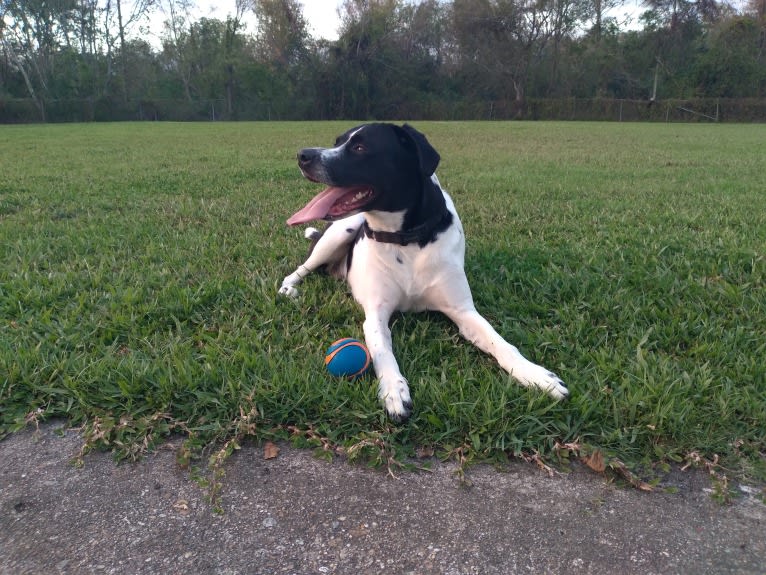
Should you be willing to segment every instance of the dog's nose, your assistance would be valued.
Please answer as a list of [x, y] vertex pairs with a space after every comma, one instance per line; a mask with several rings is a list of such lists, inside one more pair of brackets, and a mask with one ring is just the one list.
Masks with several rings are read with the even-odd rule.
[[319, 155], [319, 150], [315, 148], [306, 148], [308, 149], [303, 149], [298, 152], [297, 157], [298, 163], [300, 167], [307, 167], [311, 165], [316, 159]]

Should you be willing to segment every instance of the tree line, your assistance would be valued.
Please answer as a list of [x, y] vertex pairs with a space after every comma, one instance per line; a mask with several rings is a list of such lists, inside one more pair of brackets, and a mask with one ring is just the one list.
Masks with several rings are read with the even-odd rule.
[[[313, 38], [298, 0], [237, 0], [235, 13], [225, 19], [192, 18], [190, 0], [0, 0], [0, 121], [55, 121], [145, 119], [332, 119], [548, 117], [579, 105], [581, 110], [603, 100], [614, 114], [615, 101], [637, 102], [650, 111], [653, 103], [671, 99], [748, 99], [757, 119], [766, 120], [763, 101], [766, 84], [766, 0], [750, 0], [739, 6], [716, 0], [645, 0], [637, 26], [628, 27], [616, 17], [624, 0], [345, 0], [340, 7], [341, 21], [337, 41]], [[148, 42], [146, 28], [149, 17], [165, 19], [160, 42]], [[248, 32], [243, 20], [254, 13], [258, 28]]]

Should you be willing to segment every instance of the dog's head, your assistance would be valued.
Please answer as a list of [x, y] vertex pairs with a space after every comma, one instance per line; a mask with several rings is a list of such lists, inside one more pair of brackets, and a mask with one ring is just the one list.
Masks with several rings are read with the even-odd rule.
[[288, 220], [287, 224], [294, 225], [317, 219], [333, 220], [342, 218], [356, 213], [375, 210], [389, 212], [405, 211], [419, 201], [439, 162], [440, 156], [429, 143], [424, 135], [408, 125], [399, 126], [383, 123], [373, 123], [356, 127], [339, 136], [333, 148], [305, 148], [298, 153], [298, 164], [304, 176], [308, 179], [328, 186]]

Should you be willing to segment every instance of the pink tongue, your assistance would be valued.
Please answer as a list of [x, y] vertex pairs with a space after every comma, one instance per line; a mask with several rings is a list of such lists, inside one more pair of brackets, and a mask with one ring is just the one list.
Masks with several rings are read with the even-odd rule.
[[304, 207], [293, 215], [287, 220], [287, 224], [292, 226], [308, 222], [314, 220], [323, 219], [328, 213], [335, 202], [346, 193], [348, 192], [348, 188], [334, 187], [328, 187], [317, 195]]

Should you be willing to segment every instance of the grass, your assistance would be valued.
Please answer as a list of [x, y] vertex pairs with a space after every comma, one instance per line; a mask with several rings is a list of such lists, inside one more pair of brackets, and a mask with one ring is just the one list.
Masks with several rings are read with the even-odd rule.
[[179, 459], [187, 464], [215, 449], [218, 463], [245, 438], [284, 438], [395, 467], [420, 452], [469, 461], [521, 456], [551, 463], [599, 452], [616, 469], [647, 478], [674, 461], [711, 462], [738, 479], [766, 480], [766, 214], [763, 187], [766, 127], [751, 125], [594, 124], [588, 123], [418, 123], [443, 156], [439, 177], [458, 205], [468, 235], [467, 272], [479, 310], [531, 359], [558, 372], [570, 387], [572, 399], [561, 404], [511, 383], [495, 363], [460, 338], [455, 327], [436, 313], [394, 317], [394, 348], [412, 389], [416, 409], [410, 422], [397, 427], [384, 419], [372, 377], [355, 383], [329, 378], [321, 364], [325, 346], [343, 336], [362, 337], [362, 315], [343, 287], [327, 277], [310, 277], [296, 302], [276, 296], [277, 287], [306, 252], [304, 239], [283, 221], [317, 190], [295, 170], [294, 154], [301, 146], [329, 144], [348, 124], [243, 123], [239, 124], [127, 124], [0, 127], [0, 437], [41, 418], [64, 417], [86, 430], [86, 447], [113, 449], [118, 457], [136, 457], [175, 432], [187, 438]]

